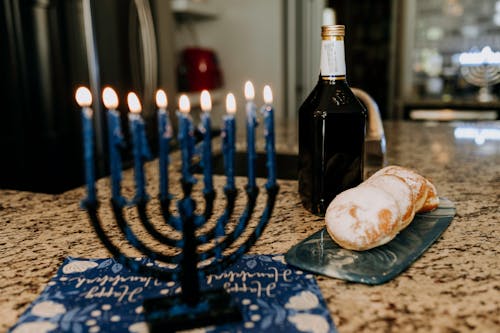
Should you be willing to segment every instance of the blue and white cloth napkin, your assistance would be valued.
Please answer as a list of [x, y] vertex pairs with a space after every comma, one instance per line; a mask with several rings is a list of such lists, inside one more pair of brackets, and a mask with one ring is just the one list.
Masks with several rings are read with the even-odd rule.
[[[174, 295], [180, 291], [180, 285], [173, 281], [166, 282], [132, 273], [113, 259], [90, 259], [69, 257], [64, 262], [40, 296], [29, 306], [9, 332], [15, 333], [38, 332], [72, 332], [76, 333], [117, 332], [148, 333], [148, 327], [144, 320], [143, 298]], [[225, 288], [242, 311], [243, 322], [193, 330], [193, 332], [264, 332], [311, 332], [318, 333], [337, 332], [315, 279], [313, 275], [296, 269], [286, 264], [282, 255], [246, 255], [220, 275], [208, 275], [202, 283], [202, 288]], [[137, 258], [150, 266], [155, 264], [147, 259]]]

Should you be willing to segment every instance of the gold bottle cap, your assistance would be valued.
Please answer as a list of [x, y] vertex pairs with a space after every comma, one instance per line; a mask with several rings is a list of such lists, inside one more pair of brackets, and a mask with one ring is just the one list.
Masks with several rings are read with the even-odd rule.
[[325, 25], [323, 26], [322, 27], [322, 37], [342, 36], [345, 36], [345, 26], [343, 25]]

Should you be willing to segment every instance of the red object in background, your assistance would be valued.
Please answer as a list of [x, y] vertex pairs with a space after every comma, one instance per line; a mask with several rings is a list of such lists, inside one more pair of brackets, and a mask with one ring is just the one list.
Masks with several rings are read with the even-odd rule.
[[223, 83], [223, 78], [222, 73], [217, 56], [213, 50], [200, 48], [186, 48], [181, 52], [180, 61], [178, 68], [178, 87], [180, 91], [200, 91], [204, 89], [210, 90], [222, 87]]

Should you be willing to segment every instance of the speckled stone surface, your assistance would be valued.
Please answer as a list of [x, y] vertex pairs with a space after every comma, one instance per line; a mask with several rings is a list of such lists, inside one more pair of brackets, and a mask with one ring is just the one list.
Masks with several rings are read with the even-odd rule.
[[[339, 332], [500, 332], [500, 141], [488, 141], [479, 146], [470, 139], [455, 139], [454, 134], [459, 123], [432, 124], [401, 122], [385, 123], [389, 163], [411, 167], [433, 180], [440, 195], [448, 198], [456, 204], [457, 214], [450, 226], [433, 246], [408, 269], [395, 279], [383, 285], [369, 286], [318, 276], [318, 281]], [[0, 331], [4, 332], [12, 325], [27, 306], [40, 293], [66, 256], [107, 257], [107, 253], [94, 234], [84, 211], [79, 208], [79, 201], [84, 195], [84, 189], [80, 188], [58, 195], [37, 194], [0, 189]], [[272, 220], [251, 253], [284, 253], [292, 246], [323, 227], [323, 220], [311, 215], [302, 208], [297, 193], [297, 181], [280, 181], [281, 189]], [[107, 227], [111, 229], [112, 221], [106, 202], [109, 198], [109, 179], [103, 179], [98, 182], [99, 197], [103, 200], [101, 215]], [[147, 164], [148, 189], [151, 194], [157, 193], [157, 160]], [[293, 134], [277, 136], [278, 150], [296, 152]], [[133, 196], [132, 171], [124, 171], [124, 194], [129, 198]], [[462, 125], [493, 128], [500, 132], [500, 123], [460, 124]], [[111, 235], [117, 238], [117, 244], [125, 244], [116, 230], [109, 230]], [[215, 184], [224, 184], [224, 178], [215, 176]], [[156, 217], [157, 207], [153, 202], [150, 214]], [[241, 189], [246, 181], [240, 177], [236, 182]], [[243, 208], [243, 200], [239, 200], [236, 210]]]

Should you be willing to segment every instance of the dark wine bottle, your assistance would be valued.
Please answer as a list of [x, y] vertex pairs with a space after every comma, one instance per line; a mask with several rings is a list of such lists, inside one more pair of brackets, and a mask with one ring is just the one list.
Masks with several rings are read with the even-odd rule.
[[367, 114], [365, 109], [350, 89], [346, 80], [346, 71], [344, 49], [344, 41], [345, 29], [343, 25], [322, 26], [321, 66], [319, 79], [316, 85], [299, 109], [299, 165], [298, 176], [300, 197], [305, 208], [315, 214], [322, 216], [331, 200], [338, 194], [361, 183], [363, 176], [363, 164], [365, 131]]

